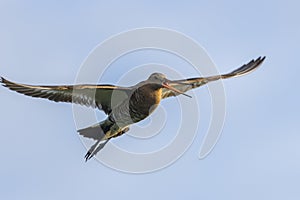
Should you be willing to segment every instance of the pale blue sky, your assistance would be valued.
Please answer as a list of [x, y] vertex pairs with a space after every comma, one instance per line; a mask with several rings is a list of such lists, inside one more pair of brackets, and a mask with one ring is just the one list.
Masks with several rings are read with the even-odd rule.
[[[297, 82], [300, 71], [298, 58], [300, 39], [298, 3], [294, 1], [220, 1], [177, 3], [173, 1], [127, 1], [112, 1], [105, 3], [97, 1], [27, 1], [1, 0], [0, 5], [0, 75], [19, 82], [38, 84], [68, 84], [73, 83], [81, 63], [95, 46], [112, 35], [134, 28], [154, 26], [177, 30], [191, 37], [202, 45], [222, 72], [230, 70], [262, 54], [268, 57], [260, 69], [247, 76], [224, 82], [227, 96], [227, 114], [222, 136], [213, 152], [205, 160], [198, 160], [199, 147], [203, 134], [201, 127], [198, 135], [190, 149], [174, 164], [163, 170], [149, 174], [135, 175], [118, 172], [104, 166], [95, 160], [85, 163], [83, 159], [85, 150], [78, 137], [72, 116], [71, 106], [67, 104], [56, 104], [42, 100], [32, 99], [12, 92], [0, 87], [1, 102], [0, 109], [1, 134], [0, 151], [1, 162], [0, 169], [0, 199], [129, 199], [236, 199], [300, 199], [300, 163], [299, 106], [300, 98]], [[204, 88], [196, 91], [207, 103], [208, 92]], [[144, 54], [140, 54], [139, 62], [143, 61]], [[126, 64], [130, 65], [130, 59], [126, 59]]]

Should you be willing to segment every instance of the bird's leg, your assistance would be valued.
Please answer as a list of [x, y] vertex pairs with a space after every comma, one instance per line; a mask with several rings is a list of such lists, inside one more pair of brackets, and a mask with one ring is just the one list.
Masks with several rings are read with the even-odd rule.
[[100, 140], [99, 140], [93, 145], [92, 145], [86, 154], [84, 158], [87, 159], [85, 161], [89, 160], [90, 158], [90, 156], [94, 150], [100, 142]]
[[[129, 127], [125, 127], [123, 130], [118, 132], [119, 133], [113, 134], [107, 134], [111, 136], [109, 137], [105, 137], [101, 140], [98, 140], [89, 150], [86, 154], [85, 157], [86, 161], [93, 157], [95, 155], [103, 148], [104, 148], [104, 147], [108, 141], [114, 137], [116, 137], [120, 136], [125, 133], [129, 131]], [[104, 142], [100, 144], [101, 141], [105, 141]], [[107, 132], [109, 133], [112, 131]]]
[[101, 150], [110, 139], [107, 139], [106, 141], [100, 144], [99, 143], [104, 140], [99, 140], [89, 149], [84, 158], [85, 158], [86, 163], [87, 161], [88, 160], [94, 156], [97, 152]]

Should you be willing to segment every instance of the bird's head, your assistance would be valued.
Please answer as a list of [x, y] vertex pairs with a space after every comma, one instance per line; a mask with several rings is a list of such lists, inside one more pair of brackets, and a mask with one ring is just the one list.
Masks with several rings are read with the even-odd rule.
[[167, 79], [165, 75], [161, 73], [154, 73], [150, 75], [148, 79], [148, 81], [152, 83], [156, 83], [160, 85], [165, 82], [167, 81]]
[[[190, 96], [186, 94], [185, 94], [177, 89], [173, 86], [172, 87], [172, 83], [176, 83], [175, 82], [168, 79], [167, 79], [165, 75], [161, 73], [154, 73], [149, 76], [148, 81], [149, 82], [153, 84], [157, 84], [159, 88], [166, 88], [180, 94], [182, 94], [189, 97], [192, 97]], [[180, 83], [176, 82], [177, 85], [182, 83]]]

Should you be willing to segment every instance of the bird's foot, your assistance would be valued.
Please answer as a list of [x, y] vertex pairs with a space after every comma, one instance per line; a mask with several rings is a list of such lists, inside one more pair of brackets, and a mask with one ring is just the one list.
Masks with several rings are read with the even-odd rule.
[[92, 154], [89, 150], [84, 157], [85, 158], [85, 162], [86, 162], [92, 157], [91, 154]]

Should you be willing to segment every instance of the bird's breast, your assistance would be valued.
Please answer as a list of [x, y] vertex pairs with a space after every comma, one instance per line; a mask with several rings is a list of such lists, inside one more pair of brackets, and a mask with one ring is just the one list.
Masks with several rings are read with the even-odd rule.
[[137, 122], [142, 120], [149, 116], [152, 112], [156, 109], [160, 102], [162, 94], [162, 89], [160, 88], [156, 89], [145, 87], [144, 88], [140, 88], [136, 91], [133, 94], [130, 100], [129, 107], [130, 114], [134, 122]]

